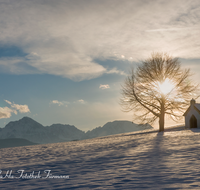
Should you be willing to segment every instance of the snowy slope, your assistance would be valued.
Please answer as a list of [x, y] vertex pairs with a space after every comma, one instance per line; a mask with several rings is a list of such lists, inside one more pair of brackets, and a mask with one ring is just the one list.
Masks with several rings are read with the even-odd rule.
[[41, 171], [41, 177], [47, 177], [43, 170], [51, 170], [52, 176], [69, 175], [69, 179], [43, 178], [35, 179], [24, 179], [8, 178], [0, 179], [0, 189], [121, 189], [160, 189], [200, 189], [200, 129], [193, 130], [170, 131], [162, 133], [152, 132], [154, 133], [142, 133], [136, 132], [97, 138], [79, 141], [68, 142], [52, 144], [21, 147], [14, 148], [0, 149], [1, 162], [1, 169], [4, 176], [6, 171], [11, 170], [14, 177], [20, 177], [16, 170], [22, 170], [28, 175], [34, 171], [36, 176]]

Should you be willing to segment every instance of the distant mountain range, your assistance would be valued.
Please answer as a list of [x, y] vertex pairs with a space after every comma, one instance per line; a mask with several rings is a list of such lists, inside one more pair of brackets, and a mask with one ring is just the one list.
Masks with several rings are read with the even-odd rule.
[[45, 127], [39, 123], [32, 119], [28, 117], [25, 117], [17, 121], [13, 121], [8, 123], [0, 132], [0, 139], [11, 138], [21, 138], [26, 139], [32, 142], [41, 144], [48, 143], [53, 143], [60, 142], [69, 141], [77, 139], [81, 139], [85, 134], [86, 133], [76, 128], [75, 126], [58, 124], [54, 124], [50, 126]]
[[0, 128], [0, 139], [16, 138], [25, 139], [34, 143], [44, 144], [45, 143], [53, 143], [69, 141], [75, 140], [79, 140], [98, 137], [116, 134], [130, 132], [143, 130], [152, 128], [153, 127], [148, 124], [143, 125], [139, 124], [135, 124], [129, 121], [115, 121], [106, 123], [103, 127], [98, 127], [90, 131], [85, 132], [78, 129], [74, 126], [72, 125], [54, 124], [50, 126], [44, 126], [32, 119], [28, 117], [25, 117], [17, 121], [13, 121], [8, 123], [4, 128]]
[[151, 125], [147, 124], [136, 124], [132, 122], [128, 121], [112, 121], [114, 122], [110, 122], [106, 123], [103, 127], [98, 127], [90, 131], [87, 131], [85, 134], [85, 138], [92, 138], [104, 136], [118, 134], [122, 133], [126, 133], [130, 132], [139, 131], [147, 129], [152, 129], [153, 127]]

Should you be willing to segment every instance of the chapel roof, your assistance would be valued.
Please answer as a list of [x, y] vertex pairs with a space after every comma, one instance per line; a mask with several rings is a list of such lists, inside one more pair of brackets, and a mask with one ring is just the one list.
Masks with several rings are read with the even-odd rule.
[[[189, 107], [183, 115], [184, 116], [186, 116], [190, 110], [192, 106], [193, 105], [195, 110], [200, 114], [200, 104], [199, 103], [195, 103], [195, 102], [194, 100], [194, 104], [189, 104], [191, 105]], [[192, 100], [193, 100], [193, 99], [192, 98]], [[191, 100], [191, 102], [192, 102], [192, 101]]]

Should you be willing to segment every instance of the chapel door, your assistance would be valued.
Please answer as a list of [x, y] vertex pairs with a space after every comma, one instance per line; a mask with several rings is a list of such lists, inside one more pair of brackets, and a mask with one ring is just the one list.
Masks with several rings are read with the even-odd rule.
[[190, 128], [197, 128], [197, 120], [195, 116], [193, 114], [190, 119]]

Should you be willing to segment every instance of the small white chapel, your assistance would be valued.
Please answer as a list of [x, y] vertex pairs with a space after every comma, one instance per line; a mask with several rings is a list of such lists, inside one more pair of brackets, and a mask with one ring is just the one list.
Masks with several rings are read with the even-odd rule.
[[190, 106], [189, 107], [186, 111], [183, 116], [185, 116], [185, 128], [200, 128], [200, 104], [197, 104], [195, 100], [193, 98], [190, 102]]

